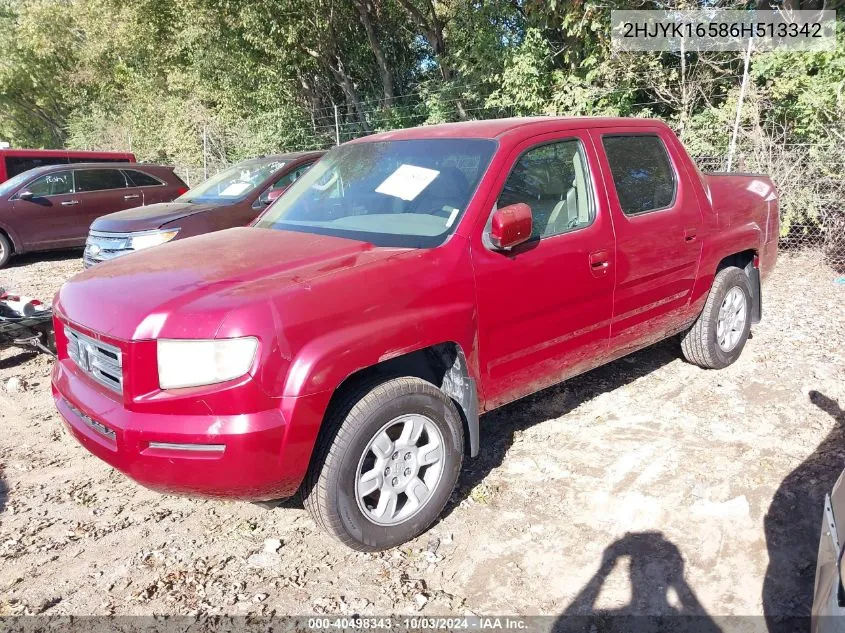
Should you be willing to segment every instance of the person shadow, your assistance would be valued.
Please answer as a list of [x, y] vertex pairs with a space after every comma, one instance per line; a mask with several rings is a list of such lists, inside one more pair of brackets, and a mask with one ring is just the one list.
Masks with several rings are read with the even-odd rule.
[[[554, 633], [597, 632], [612, 632], [641, 633], [663, 631], [694, 631], [700, 633], [720, 633], [721, 629], [707, 613], [686, 581], [684, 574], [684, 559], [679, 549], [659, 531], [628, 533], [605, 549], [599, 569], [555, 622], [553, 629]], [[597, 608], [597, 602], [602, 589], [614, 569], [624, 558], [629, 560], [630, 602], [622, 607], [605, 609]]]
[[8, 487], [3, 476], [3, 471], [0, 467], [0, 513], [4, 510], [6, 506], [8, 498]]
[[823, 517], [824, 496], [830, 493], [845, 464], [845, 413], [837, 401], [815, 390], [808, 394], [812, 403], [833, 418], [834, 424], [827, 435], [810, 455], [783, 480], [773, 497], [764, 520], [764, 528], [769, 559], [762, 591], [763, 609], [769, 633], [791, 633], [796, 630], [808, 630], [814, 590], [816, 561]]

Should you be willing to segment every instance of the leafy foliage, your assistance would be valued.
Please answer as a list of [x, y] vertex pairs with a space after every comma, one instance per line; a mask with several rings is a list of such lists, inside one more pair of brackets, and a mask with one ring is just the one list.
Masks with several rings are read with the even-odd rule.
[[[694, 154], [723, 157], [730, 139], [742, 71], [742, 54], [617, 53], [611, 50], [608, 27], [612, 8], [658, 8], [657, 3], [579, 0], [201, 0], [0, 0], [0, 138], [18, 146], [132, 149], [140, 158], [186, 165], [220, 164], [257, 154], [325, 146], [371, 132], [403, 126], [497, 116], [553, 114], [582, 115], [658, 116], [674, 125]], [[751, 87], [741, 114], [740, 150], [751, 162], [771, 153], [772, 144], [788, 149], [798, 142], [813, 145], [815, 154], [807, 159], [823, 165], [823, 178], [841, 178], [844, 143], [845, 53], [841, 48], [828, 53], [755, 53], [751, 66]]]

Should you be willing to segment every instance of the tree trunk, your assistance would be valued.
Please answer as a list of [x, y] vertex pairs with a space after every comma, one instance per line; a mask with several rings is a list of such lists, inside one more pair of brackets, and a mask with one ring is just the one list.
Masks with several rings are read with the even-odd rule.
[[[332, 53], [335, 64], [328, 57], [315, 50], [305, 48], [306, 52], [330, 71], [337, 85], [340, 87], [348, 101], [353, 107], [359, 121], [361, 129], [365, 132], [369, 132], [370, 129], [366, 119], [365, 110], [355, 87], [354, 83], [344, 69], [343, 63], [340, 57], [336, 52]], [[337, 51], [332, 41], [330, 50]]]
[[368, 0], [353, 0], [359, 14], [361, 22], [364, 27], [366, 34], [379, 68], [382, 82], [384, 101], [385, 106], [389, 108], [393, 106], [394, 100], [394, 80], [393, 75], [383, 50], [377, 36], [371, 17], [370, 4]]
[[319, 111], [320, 103], [317, 93], [313, 86], [309, 83], [308, 79], [304, 77], [300, 77], [300, 83], [302, 87], [305, 98], [307, 102], [312, 126], [312, 130], [316, 133], [316, 124], [317, 112]]
[[355, 111], [361, 127], [364, 132], [370, 132], [370, 128], [366, 119], [366, 114], [363, 105], [352, 80], [345, 72], [341, 59], [336, 55], [337, 65], [328, 64], [329, 69]]
[[[430, 15], [430, 19], [410, 0], [399, 0], [400, 4], [404, 7], [413, 21], [423, 30], [436, 58], [442, 79], [446, 84], [453, 79], [453, 71], [446, 62], [447, 47], [443, 33], [443, 25], [438, 18], [433, 1], [427, 0], [427, 5]], [[461, 120], [466, 120], [467, 116], [461, 99], [456, 99], [455, 103], [458, 116]]]

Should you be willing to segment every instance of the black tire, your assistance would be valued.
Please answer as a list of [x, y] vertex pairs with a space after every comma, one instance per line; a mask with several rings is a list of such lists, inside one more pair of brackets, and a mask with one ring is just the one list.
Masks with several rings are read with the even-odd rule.
[[[681, 345], [683, 355], [691, 363], [707, 369], [720, 369], [731, 365], [740, 355], [749, 336], [751, 321], [752, 299], [750, 280], [743, 270], [737, 267], [726, 267], [718, 272], [715, 277], [703, 309], [694, 325], [682, 336]], [[739, 288], [745, 297], [745, 323], [736, 346], [726, 351], [717, 342], [717, 328], [721, 306], [727, 295], [733, 288]]]
[[[324, 422], [312, 462], [302, 488], [304, 505], [319, 526], [348, 546], [359, 551], [379, 551], [399, 545], [421, 534], [439, 517], [456, 484], [463, 460], [463, 428], [462, 419], [452, 400], [433, 384], [418, 378], [403, 377], [367, 381], [348, 391], [333, 404]], [[369, 443], [385, 426], [398, 417], [409, 414], [420, 414], [435, 424], [441, 435], [443, 451], [439, 480], [418, 510], [404, 521], [394, 525], [380, 525], [366, 516], [359, 506], [355, 486], [359, 464], [364, 458]]]
[[13, 251], [13, 247], [8, 237], [0, 231], [0, 268], [6, 265], [9, 260], [11, 256]]

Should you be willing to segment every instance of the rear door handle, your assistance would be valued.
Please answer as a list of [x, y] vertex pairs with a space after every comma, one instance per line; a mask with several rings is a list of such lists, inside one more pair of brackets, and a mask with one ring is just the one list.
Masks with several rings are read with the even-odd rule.
[[610, 258], [608, 250], [600, 250], [589, 253], [589, 264], [593, 275], [598, 277], [606, 274], [610, 264]]
[[61, 202], [62, 207], [63, 206], [71, 206], [78, 205], [80, 201], [76, 200], [68, 200], [70, 201], [65, 201]]
[[684, 231], [684, 238], [686, 242], [691, 242], [696, 240], [697, 236], [697, 228], [689, 228]]
[[139, 194], [134, 194], [132, 195], [126, 195], [122, 198], [125, 200], [129, 200], [141, 198]]

